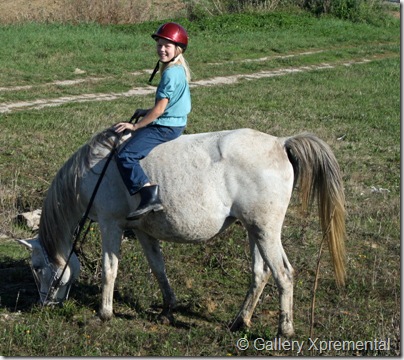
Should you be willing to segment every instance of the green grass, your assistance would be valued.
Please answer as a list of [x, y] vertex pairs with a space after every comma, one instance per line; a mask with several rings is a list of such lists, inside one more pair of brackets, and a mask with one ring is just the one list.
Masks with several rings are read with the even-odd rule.
[[[0, 52], [0, 65], [2, 69], [0, 79], [2, 86], [34, 84], [75, 78], [74, 69], [79, 68], [85, 71], [87, 76], [116, 76], [143, 69], [151, 69], [155, 62], [153, 42], [150, 35], [160, 23], [153, 22], [145, 24], [105, 26], [94, 24], [87, 24], [74, 26], [51, 24], [24, 24], [17, 26], [0, 26], [2, 45]], [[332, 19], [318, 19], [303, 12], [295, 14], [253, 14], [225, 15], [193, 22], [183, 19], [179, 21], [189, 30], [190, 40], [187, 56], [196, 75], [204, 77], [206, 70], [206, 62], [253, 58], [316, 48], [339, 46], [359, 47], [358, 51], [374, 43], [383, 43], [394, 42], [397, 46], [397, 35], [390, 28], [398, 29], [399, 23], [387, 27], [376, 27], [365, 24], [353, 24], [345, 21]]]
[[[313, 132], [330, 144], [341, 166], [347, 201], [347, 286], [336, 291], [327, 251], [323, 254], [316, 306], [314, 334], [321, 339], [362, 341], [391, 339], [390, 351], [327, 351], [326, 355], [398, 355], [400, 351], [400, 46], [399, 25], [381, 27], [297, 14], [277, 13], [257, 16], [241, 15], [208, 18], [186, 23], [192, 36], [188, 57], [196, 81], [208, 78], [330, 63], [335, 67], [255, 80], [241, 80], [236, 84], [192, 88], [193, 106], [187, 133], [250, 127], [278, 136], [286, 136], [305, 131]], [[161, 324], [157, 320], [161, 304], [161, 295], [137, 241], [132, 236], [124, 241], [115, 294], [115, 319], [105, 324], [95, 316], [101, 298], [99, 229], [95, 224], [83, 249], [88, 259], [82, 259], [82, 273], [64, 308], [42, 308], [36, 305], [37, 293], [28, 263], [29, 253], [11, 240], [0, 240], [0, 356], [156, 356], [297, 355], [291, 351], [239, 351], [235, 345], [238, 338], [271, 340], [277, 329], [278, 292], [271, 279], [257, 307], [251, 329], [233, 333], [226, 329], [242, 302], [250, 280], [250, 257], [243, 227], [236, 225], [209, 242], [193, 246], [167, 243], [162, 244], [168, 274], [180, 304], [174, 327]], [[111, 26], [85, 25], [76, 26], [32, 24], [0, 28], [4, 44], [0, 50], [0, 86], [34, 85], [30, 91], [0, 92], [0, 103], [47, 98], [92, 92], [125, 91], [133, 86], [145, 86], [148, 75], [133, 76], [131, 72], [151, 68], [156, 60], [149, 36], [158, 24], [148, 23], [143, 25]], [[22, 110], [0, 115], [0, 231], [20, 237], [29, 237], [31, 232], [12, 223], [11, 217], [19, 211], [40, 207], [48, 187], [56, 172], [72, 153], [96, 132], [118, 121], [128, 119], [135, 109], [149, 106], [154, 101], [152, 95], [104, 102], [75, 103], [35, 110]], [[283, 245], [296, 272], [294, 305], [296, 340], [309, 342], [311, 293], [321, 235], [314, 208], [308, 217], [301, 217], [297, 200], [294, 195], [284, 224]], [[88, 76], [106, 78], [97, 82], [58, 88], [43, 83]], [[274, 57], [314, 50], [323, 52], [280, 59]], [[370, 62], [345, 66], [348, 61], [366, 59]], [[248, 63], [241, 60], [266, 57], [270, 60]], [[78, 76], [72, 73], [76, 67], [86, 70], [87, 74]], [[306, 345], [304, 355], [311, 355]]]

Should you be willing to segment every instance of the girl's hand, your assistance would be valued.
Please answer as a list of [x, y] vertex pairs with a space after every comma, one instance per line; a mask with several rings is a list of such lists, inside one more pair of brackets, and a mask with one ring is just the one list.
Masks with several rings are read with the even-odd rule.
[[128, 122], [123, 122], [116, 124], [114, 127], [115, 132], [120, 133], [124, 132], [126, 130], [134, 131], [137, 130], [138, 126], [137, 128], [136, 124], [132, 124]]

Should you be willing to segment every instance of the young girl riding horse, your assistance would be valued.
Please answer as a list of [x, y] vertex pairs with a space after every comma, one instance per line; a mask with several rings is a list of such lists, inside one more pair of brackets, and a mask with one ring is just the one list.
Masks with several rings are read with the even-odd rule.
[[124, 122], [118, 123], [114, 128], [117, 133], [121, 133], [126, 130], [133, 132], [131, 137], [119, 152], [116, 157], [118, 168], [130, 195], [140, 194], [141, 199], [138, 208], [127, 216], [127, 220], [134, 220], [152, 211], [162, 211], [163, 206], [159, 198], [159, 186], [151, 183], [139, 163], [153, 148], [160, 144], [174, 139], [182, 134], [187, 123], [187, 116], [191, 109], [191, 100], [189, 87], [190, 71], [187, 62], [183, 56], [188, 44], [188, 35], [186, 31], [181, 25], [172, 22], [161, 25], [152, 36], [157, 44], [157, 52], [159, 59], [150, 81], [158, 70], [161, 62], [161, 79], [156, 91], [155, 104], [151, 109], [136, 109], [134, 118], [143, 118], [135, 124]]

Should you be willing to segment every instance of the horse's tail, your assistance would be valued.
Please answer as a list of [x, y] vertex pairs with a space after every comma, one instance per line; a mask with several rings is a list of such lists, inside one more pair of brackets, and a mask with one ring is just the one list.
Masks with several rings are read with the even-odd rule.
[[316, 196], [317, 200], [319, 217], [323, 235], [328, 243], [336, 281], [339, 286], [343, 286], [345, 282], [345, 217], [345, 199], [342, 179], [338, 163], [330, 147], [322, 140], [311, 134], [301, 134], [286, 139], [285, 146], [290, 162], [291, 160], [295, 175], [295, 182], [298, 186], [303, 209], [306, 210]]

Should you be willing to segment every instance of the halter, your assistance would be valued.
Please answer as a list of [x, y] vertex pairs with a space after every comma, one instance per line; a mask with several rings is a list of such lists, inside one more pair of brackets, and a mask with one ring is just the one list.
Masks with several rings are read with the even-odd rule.
[[31, 269], [37, 288], [37, 289], [41, 299], [41, 295], [45, 297], [43, 303], [43, 304], [47, 304], [51, 305], [56, 304], [59, 302], [53, 301], [47, 302], [48, 298], [53, 299], [55, 293], [59, 287], [69, 285], [67, 291], [66, 300], [68, 297], [73, 281], [62, 282], [62, 280], [65, 270], [67, 266], [67, 261], [64, 268], [56, 267], [49, 259], [48, 255], [46, 251], [39, 241], [42, 253], [44, 258], [46, 267], [50, 269], [51, 273], [51, 281], [48, 292], [41, 291], [40, 286], [40, 281], [38, 275], [31, 265]]

